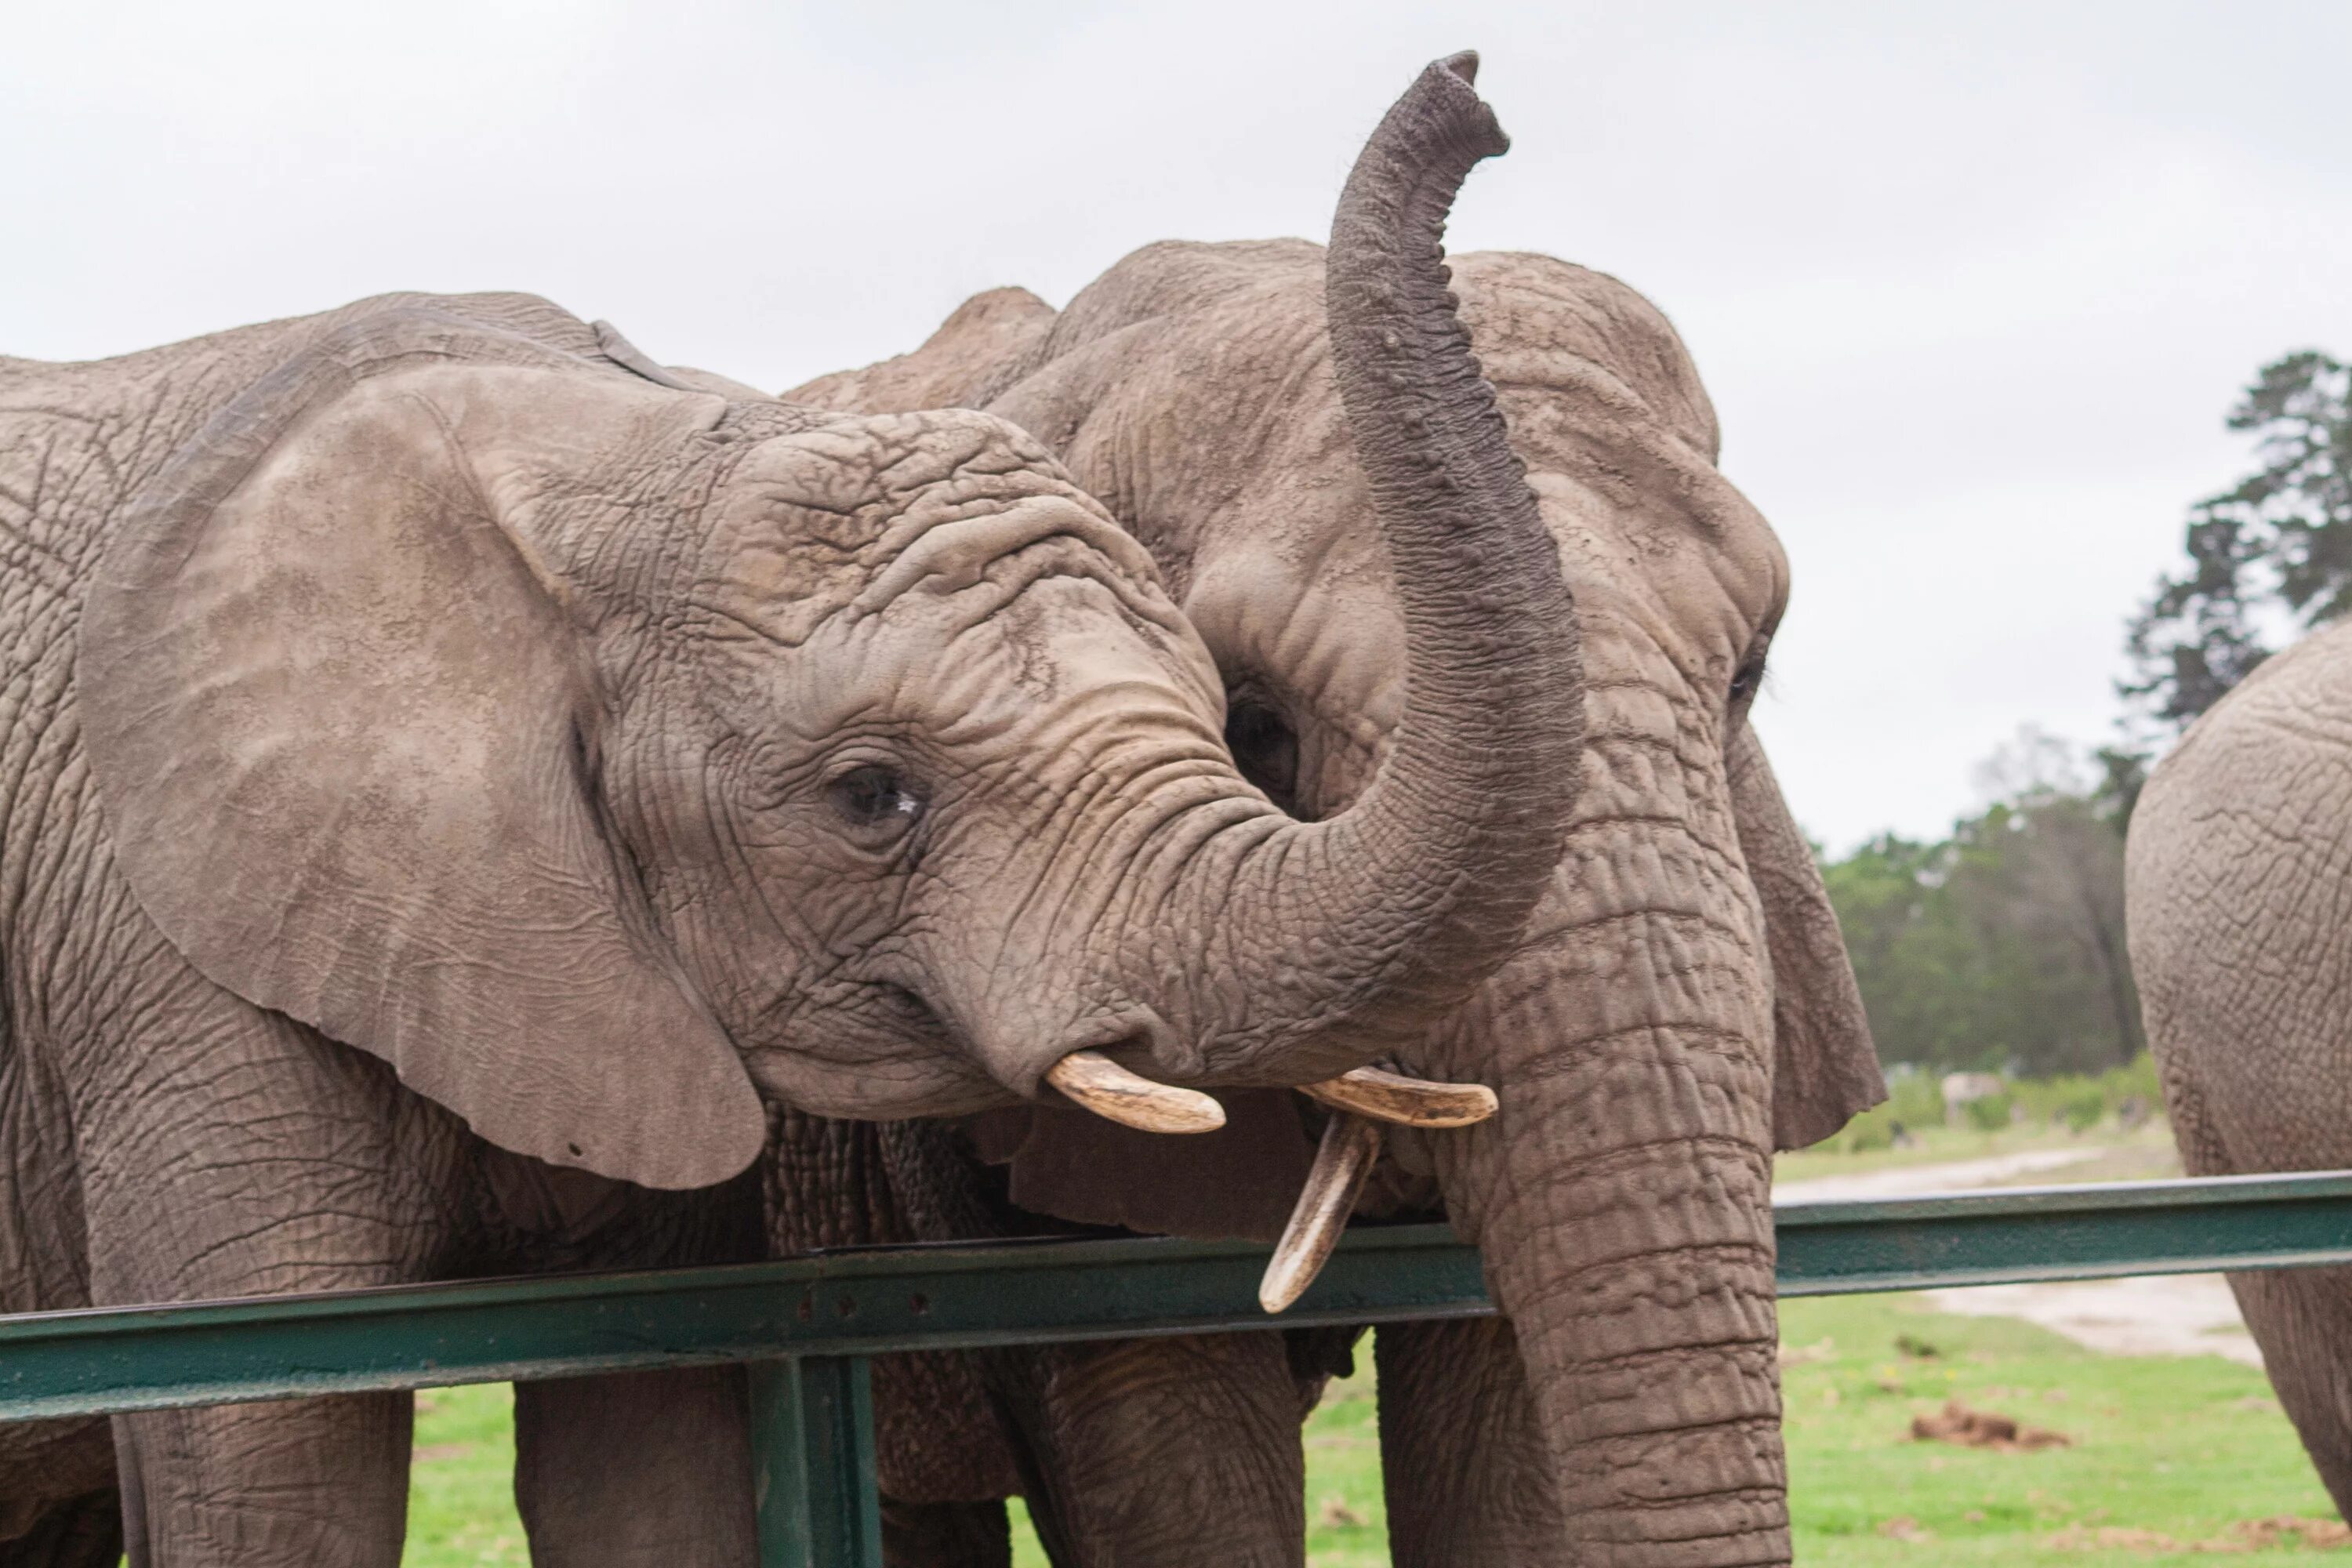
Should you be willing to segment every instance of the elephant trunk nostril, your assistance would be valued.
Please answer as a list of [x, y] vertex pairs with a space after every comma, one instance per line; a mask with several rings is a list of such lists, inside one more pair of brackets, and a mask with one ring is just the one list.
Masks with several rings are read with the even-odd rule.
[[1208, 1094], [1145, 1079], [1095, 1049], [1079, 1049], [1062, 1058], [1045, 1073], [1046, 1081], [1075, 1103], [1107, 1119], [1150, 1132], [1191, 1133], [1213, 1131], [1225, 1125], [1223, 1106]]

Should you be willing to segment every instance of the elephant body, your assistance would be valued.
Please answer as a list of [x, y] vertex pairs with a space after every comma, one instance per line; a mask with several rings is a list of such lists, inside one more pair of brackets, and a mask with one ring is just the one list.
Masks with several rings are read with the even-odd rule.
[[[1041, 1100], [1121, 1115], [1201, 1100], [1179, 1086], [1314, 1081], [1423, 1030], [1502, 956], [1549, 863], [1577, 714], [1544, 689], [1575, 668], [1556, 574], [1473, 605], [1456, 587], [1422, 603], [1414, 649], [1434, 674], [1511, 648], [1526, 700], [1465, 715], [1425, 702], [1417, 741], [1356, 813], [1313, 826], [1290, 820], [1234, 767], [1213, 668], [1141, 551], [1016, 426], [970, 411], [847, 417], [651, 363], [614, 333], [527, 296], [394, 297], [88, 365], [0, 360], [0, 1309], [26, 1310], [380, 1285], [474, 1274], [727, 1261], [763, 1249], [762, 1181], [808, 1233], [845, 1189], [751, 1169], [786, 1105], [843, 1117], [924, 1118]], [[373, 1394], [0, 1428], [0, 1563], [111, 1562], [110, 1489], [133, 1564], [394, 1565], [401, 1555], [411, 1402]], [[564, 1380], [517, 1389], [517, 1491], [537, 1563], [745, 1564], [753, 1548], [740, 1373], [725, 1369]], [[1508, 504], [1394, 517], [1401, 552], [1534, 537]]]
[[[118, 872], [82, 742], [74, 666], [84, 596], [128, 494], [146, 484], [236, 395], [320, 336], [411, 302], [392, 299], [322, 318], [251, 328], [123, 360], [75, 367], [0, 362], [0, 447], [6, 455], [5, 824], [0, 856], [10, 907], [0, 938], [8, 1016], [0, 1052], [0, 1305], [12, 1311], [376, 1285], [436, 1278], [743, 1258], [758, 1248], [756, 1194], [746, 1186], [664, 1193], [506, 1153], [398, 1081], [391, 1068], [214, 985], [147, 919]], [[113, 1563], [121, 1532], [85, 1528], [70, 1550], [49, 1541], [86, 1512], [111, 1519], [118, 1445], [128, 1489], [130, 1547], [142, 1563], [209, 1549], [241, 1561], [392, 1561], [398, 1553], [410, 1418], [406, 1395], [366, 1395], [285, 1405], [163, 1412], [121, 1419], [0, 1426], [0, 1562]], [[519, 1390], [533, 1463], [551, 1458], [536, 1435], [556, 1427], [563, 1463], [616, 1487], [620, 1508], [588, 1524], [619, 1531], [636, 1510], [655, 1531], [692, 1529], [711, 1543], [708, 1563], [740, 1561], [751, 1523], [730, 1477], [749, 1471], [739, 1422], [708, 1418], [741, 1396], [730, 1378], [669, 1379], [653, 1412], [675, 1400], [704, 1407], [674, 1428], [681, 1456], [713, 1482], [674, 1500], [632, 1481], [636, 1468], [585, 1450], [559, 1411], [591, 1380]], [[520, 296], [437, 302], [467, 322], [601, 358], [593, 331], [551, 307]], [[247, 1485], [275, 1491], [266, 1510], [185, 1472], [244, 1460]]]
[[[1769, 1199], [1771, 1152], [1816, 1141], [1885, 1094], [1856, 990], [1819, 876], [1745, 719], [1788, 582], [1771, 531], [1715, 468], [1716, 419], [1682, 345], [1656, 310], [1615, 279], [1540, 256], [1478, 253], [1450, 260], [1461, 313], [1575, 595], [1587, 672], [1584, 779], [1565, 850], [1529, 930], [1499, 973], [1397, 1061], [1433, 1078], [1489, 1083], [1502, 1098], [1496, 1121], [1459, 1133], [1392, 1133], [1360, 1214], [1448, 1218], [1481, 1248], [1505, 1321], [1381, 1331], [1381, 1432], [1395, 1560], [1445, 1568], [1547, 1563], [1740, 1564], [1787, 1561]], [[1305, 819], [1344, 809], [1380, 764], [1405, 696], [1398, 575], [1367, 521], [1374, 510], [1337, 391], [1326, 325], [1326, 252], [1304, 240], [1147, 247], [1055, 310], [1019, 289], [976, 296], [914, 353], [802, 385], [788, 398], [850, 409], [962, 404], [1001, 414], [1043, 439], [1150, 550], [1215, 657], [1229, 694], [1228, 739], [1245, 773]], [[973, 1157], [1003, 1161], [1010, 1201], [1034, 1215], [1143, 1230], [1269, 1237], [1297, 1190], [1317, 1116], [1292, 1107], [1165, 1149], [1044, 1110], [992, 1115], [972, 1140]], [[1171, 1564], [1195, 1560], [1163, 1546], [1201, 1509], [1184, 1477], [1221, 1463], [1234, 1439], [1192, 1441], [1137, 1425], [1126, 1471], [1157, 1478], [1163, 1515], [1114, 1507], [1056, 1562]], [[1297, 1564], [1304, 1526], [1295, 1492], [1249, 1520], [1219, 1510], [1221, 1562]], [[1297, 1475], [1296, 1426], [1265, 1437], [1260, 1468]], [[1258, 1357], [1261, 1405], [1296, 1384], [1283, 1357]]]
[[[2352, 629], [2338, 624], [2270, 658], [2200, 720], [2153, 772], [2133, 811], [2126, 850], [2126, 908], [2132, 964], [2175, 1138], [2190, 1175], [2352, 1168], [2352, 1022], [2343, 1000], [2352, 990], [2352, 931], [2336, 913], [2352, 883]], [[2278, 1394], [2338, 1509], [2352, 1508], [2352, 1269], [2337, 1268], [2234, 1274], [2230, 1280]]]

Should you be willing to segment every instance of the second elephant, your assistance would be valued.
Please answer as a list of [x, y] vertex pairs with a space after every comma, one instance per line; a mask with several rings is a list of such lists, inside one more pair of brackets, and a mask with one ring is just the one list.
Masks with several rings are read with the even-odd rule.
[[[1393, 1137], [1368, 1203], [1390, 1214], [1443, 1214], [1479, 1246], [1505, 1321], [1391, 1330], [1381, 1336], [1382, 1443], [1395, 1560], [1429, 1568], [1581, 1563], [1755, 1564], [1789, 1560], [1769, 1203], [1772, 1151], [1816, 1141], [1885, 1094], [1850, 966], [1809, 848], [1789, 815], [1747, 719], [1790, 588], [1787, 563], [1768, 524], [1716, 468], [1717, 420], [1685, 351], [1659, 312], [1615, 279], [1540, 256], [1490, 252], [1452, 262], [1461, 316], [1575, 597], [1588, 675], [1582, 793], [1538, 916], [1505, 968], [1398, 1060], [1413, 1072], [1494, 1086], [1502, 1113], [1469, 1132]], [[1146, 247], [1055, 310], [1018, 289], [975, 297], [915, 353], [812, 383], [787, 395], [845, 408], [985, 406], [1042, 437], [1151, 551], [1214, 655], [1228, 692], [1227, 738], [1246, 773], [1297, 817], [1323, 819], [1366, 793], [1419, 686], [1405, 659], [1410, 574], [1368, 525], [1381, 495], [1346, 385], [1351, 203], [1388, 181], [1413, 190], [1415, 228], [1391, 243], [1433, 266], [1448, 182], [1498, 145], [1461, 58], [1430, 68], [1359, 160], [1328, 251], [1302, 241]], [[1192, 1235], [1265, 1234], [1281, 1221], [1310, 1149], [1288, 1105], [1235, 1114], [1223, 1147], [1154, 1148], [1050, 1112], [981, 1130], [1020, 1209], [1063, 1221]], [[1229, 1528], [1147, 1423], [1110, 1424], [1138, 1442], [1126, 1467], [1047, 1505], [1081, 1523], [1070, 1563], [1181, 1563], [1183, 1527]], [[1235, 1562], [1298, 1562], [1296, 1498], [1266, 1510]], [[1297, 1379], [1274, 1340], [1244, 1372], [1260, 1388], [1234, 1407], [1270, 1407]], [[1296, 1473], [1296, 1426], [1256, 1457], [1266, 1474]]]
[[[2352, 930], [2343, 912], [2352, 894], [2352, 625], [2336, 623], [2270, 659], [2200, 718], [2153, 771], [2129, 824], [2126, 879], [2130, 952], [2173, 1132], [2188, 1173], [2199, 1176], [2352, 1168]], [[2352, 1510], [2352, 1268], [2238, 1272], [2229, 1279], [2282, 1404], [2338, 1510]]]

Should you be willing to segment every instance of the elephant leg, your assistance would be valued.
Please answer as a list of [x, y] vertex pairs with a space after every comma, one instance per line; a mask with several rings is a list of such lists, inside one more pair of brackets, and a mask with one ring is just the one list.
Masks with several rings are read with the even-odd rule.
[[0, 1543], [0, 1568], [113, 1568], [121, 1560], [124, 1542], [121, 1502], [118, 1492], [110, 1487], [45, 1509], [29, 1529]]
[[1110, 1342], [986, 1352], [990, 1381], [1013, 1418], [1031, 1512], [1056, 1568], [1189, 1568], [1210, 1562], [1230, 1568], [1299, 1568], [1305, 1559], [1304, 1474], [1300, 1399], [1283, 1336], [1272, 1331]]
[[1376, 1331], [1381, 1446], [1391, 1558], [1402, 1568], [1529, 1568], [1574, 1561], [1549, 1455], [1509, 1321], [1498, 1317], [1457, 1321], [1391, 1324]]
[[133, 1568], [398, 1568], [404, 1529], [413, 1398], [404, 1392], [139, 1414], [114, 1417], [123, 1479], [125, 1523]]
[[910, 1503], [884, 1496], [881, 1511], [885, 1568], [1013, 1568], [1009, 1511], [1002, 1500], [979, 1502]]
[[519, 1384], [515, 1387], [516, 1495], [536, 1568], [623, 1568], [630, 1563], [671, 1568], [753, 1568], [757, 1556], [746, 1387], [740, 1366], [607, 1374]]
[[[110, 1305], [374, 1287], [427, 1279], [456, 1232], [462, 1204], [459, 1123], [401, 1088], [387, 1067], [239, 1003], [180, 970], [181, 979], [120, 1009], [139, 1032], [84, 1058], [74, 1106], [86, 1203], [92, 1300]], [[176, 1568], [397, 1568], [403, 1545], [414, 1399], [402, 1392], [118, 1415], [112, 1423], [128, 1543], [136, 1562]]]
[[2320, 1477], [2340, 1511], [2352, 1518], [2352, 1268], [2340, 1268], [2237, 1273], [2229, 1277], [2249, 1328], [2262, 1349], [2270, 1380]]

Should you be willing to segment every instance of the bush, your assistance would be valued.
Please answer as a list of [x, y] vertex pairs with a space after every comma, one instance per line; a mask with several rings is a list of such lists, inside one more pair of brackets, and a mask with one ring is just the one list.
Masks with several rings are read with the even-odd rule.
[[[2026, 1080], [2003, 1074], [2004, 1091], [1965, 1105], [1965, 1123], [1986, 1132], [2000, 1131], [2020, 1121], [2083, 1133], [2136, 1104], [2142, 1110], [2161, 1110], [2161, 1096], [2153, 1059], [2144, 1052], [2128, 1064], [2094, 1075], [2075, 1074]], [[1887, 1072], [1888, 1101], [1858, 1116], [1820, 1147], [1856, 1153], [1887, 1149], [1895, 1144], [1898, 1131], [1942, 1126], [1948, 1121], [1939, 1076], [1906, 1064], [1894, 1064]]]
[[1891, 1148], [1895, 1120], [1891, 1114], [1889, 1105], [1881, 1105], [1855, 1117], [1833, 1141], [1833, 1146], [1842, 1152], [1856, 1153]]
[[2011, 1125], [2013, 1099], [2011, 1093], [2004, 1092], [1986, 1096], [1966, 1103], [1965, 1111], [1969, 1122], [1979, 1130], [1989, 1132], [2000, 1131]]
[[2152, 1055], [2143, 1050], [2127, 1065], [2108, 1070], [2096, 1080], [2109, 1110], [2119, 1109], [2126, 1100], [2136, 1097], [2147, 1106], [2160, 1108], [2163, 1102], [2160, 1084]]
[[1939, 1079], [1928, 1073], [1912, 1072], [1891, 1076], [1888, 1082], [1890, 1100], [1879, 1109], [1907, 1128], [1940, 1126], [1946, 1119]]
[[2061, 1121], [2073, 1132], [2080, 1133], [2095, 1126], [2105, 1119], [2108, 1109], [2105, 1098], [2095, 1086], [2074, 1092], [2060, 1103], [2053, 1121]]

